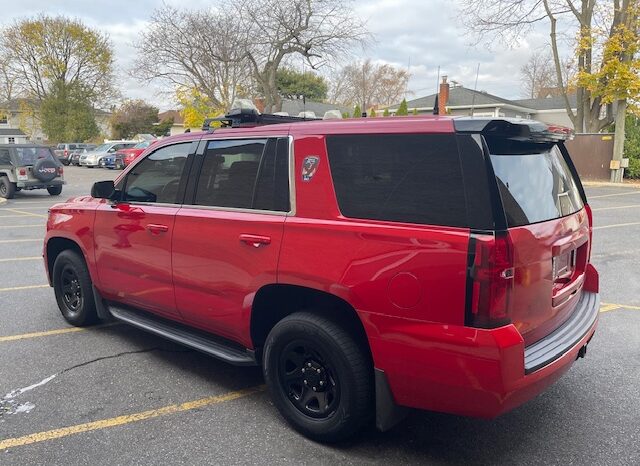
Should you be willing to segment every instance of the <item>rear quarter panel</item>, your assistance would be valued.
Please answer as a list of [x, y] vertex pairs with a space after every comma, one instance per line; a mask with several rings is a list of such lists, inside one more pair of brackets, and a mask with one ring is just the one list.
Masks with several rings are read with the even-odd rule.
[[[374, 329], [375, 323], [383, 320], [370, 319], [367, 315], [386, 315], [404, 319], [463, 325], [464, 319], [466, 264], [469, 230], [465, 229], [349, 219], [342, 216], [338, 208], [328, 163], [324, 137], [311, 135], [294, 140], [295, 165], [293, 174], [296, 187], [296, 214], [286, 220], [278, 273], [278, 282], [315, 288], [338, 296], [350, 303], [360, 315], [369, 337], [384, 333], [383, 329]], [[302, 181], [302, 166], [305, 157], [311, 155], [321, 157], [317, 170], [310, 181]]]

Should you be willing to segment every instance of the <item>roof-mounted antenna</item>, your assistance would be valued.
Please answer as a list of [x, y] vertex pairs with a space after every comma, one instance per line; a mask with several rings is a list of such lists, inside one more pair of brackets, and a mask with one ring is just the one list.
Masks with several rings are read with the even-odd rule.
[[433, 111], [433, 115], [439, 115], [439, 92], [440, 72], [440, 66], [438, 66], [437, 73], [436, 91], [434, 105]]
[[474, 87], [474, 90], [472, 98], [471, 111], [470, 116], [474, 117], [474, 110], [475, 100], [477, 89], [478, 76], [479, 74], [480, 63], [478, 63]]

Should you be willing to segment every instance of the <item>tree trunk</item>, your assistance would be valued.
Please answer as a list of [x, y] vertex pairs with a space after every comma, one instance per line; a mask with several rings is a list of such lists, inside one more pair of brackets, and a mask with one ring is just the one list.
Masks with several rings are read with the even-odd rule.
[[[625, 125], [627, 101], [625, 99], [617, 101], [617, 107], [615, 119], [615, 133], [614, 137], [613, 160], [616, 161], [621, 161], [624, 154], [625, 130]], [[611, 182], [621, 183], [623, 179], [624, 167], [616, 170], [611, 170]]]

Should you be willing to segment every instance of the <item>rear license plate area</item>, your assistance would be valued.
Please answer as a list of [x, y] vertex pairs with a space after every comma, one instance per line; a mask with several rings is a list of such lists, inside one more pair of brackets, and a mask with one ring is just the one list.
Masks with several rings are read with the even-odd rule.
[[570, 250], [552, 258], [552, 277], [554, 283], [565, 283], [569, 282], [575, 270], [576, 262], [576, 250]]

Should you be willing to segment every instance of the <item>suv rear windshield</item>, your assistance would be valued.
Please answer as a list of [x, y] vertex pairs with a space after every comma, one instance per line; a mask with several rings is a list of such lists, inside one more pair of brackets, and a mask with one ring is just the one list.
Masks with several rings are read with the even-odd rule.
[[513, 227], [551, 220], [575, 213], [584, 207], [578, 188], [570, 170], [562, 154], [556, 145], [550, 145], [513, 142], [504, 142], [498, 145], [490, 144], [491, 160], [502, 199], [508, 226]]
[[16, 147], [15, 149], [18, 160], [21, 165], [34, 165], [38, 159], [43, 159], [54, 160], [54, 159], [49, 148], [45, 147]]

